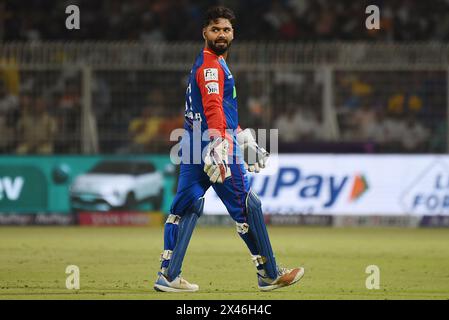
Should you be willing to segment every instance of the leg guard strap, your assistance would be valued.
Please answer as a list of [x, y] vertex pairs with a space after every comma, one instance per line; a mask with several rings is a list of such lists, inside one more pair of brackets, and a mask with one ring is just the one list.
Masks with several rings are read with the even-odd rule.
[[260, 265], [264, 265], [266, 262], [266, 258], [265, 260], [262, 256], [258, 255], [251, 255], [251, 258], [256, 267], [258, 267]]
[[169, 216], [167, 218], [166, 223], [170, 223], [178, 225], [181, 218], [181, 217], [177, 215], [169, 214]]
[[161, 255], [161, 257], [160, 261], [162, 262], [164, 260], [170, 260], [172, 255], [172, 250], [164, 250]]
[[246, 223], [237, 223], [236, 221], [236, 228], [238, 233], [243, 235], [244, 234], [248, 233], [249, 229], [249, 225]]

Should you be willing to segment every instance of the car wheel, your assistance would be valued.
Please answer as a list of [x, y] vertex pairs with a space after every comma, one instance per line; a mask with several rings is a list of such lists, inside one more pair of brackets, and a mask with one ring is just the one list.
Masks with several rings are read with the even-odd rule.
[[160, 210], [162, 206], [163, 198], [163, 189], [161, 189], [158, 195], [153, 198], [152, 197], [151, 203], [153, 206], [154, 210]]
[[126, 209], [133, 209], [135, 207], [136, 203], [136, 201], [134, 193], [132, 193], [132, 192], [128, 194], [124, 205], [123, 208]]

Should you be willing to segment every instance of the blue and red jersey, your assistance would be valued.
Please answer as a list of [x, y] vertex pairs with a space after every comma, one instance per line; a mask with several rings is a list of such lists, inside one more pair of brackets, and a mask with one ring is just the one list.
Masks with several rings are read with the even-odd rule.
[[225, 130], [230, 128], [234, 130], [238, 128], [238, 116], [236, 92], [234, 80], [224, 58], [205, 48], [197, 57], [190, 73], [188, 87], [186, 93], [185, 115], [186, 121], [185, 129], [189, 130], [193, 130], [193, 121], [201, 121], [201, 132], [211, 129], [215, 129], [223, 137], [225, 137]]
[[[235, 221], [242, 223], [246, 222], [246, 211], [245, 200], [250, 188], [246, 169], [244, 165], [242, 153], [236, 138], [236, 134], [239, 130], [236, 91], [233, 77], [223, 57], [218, 55], [205, 48], [197, 57], [190, 74], [186, 97], [184, 134], [182, 138], [180, 152], [181, 160], [178, 186], [176, 195], [171, 206], [170, 213], [177, 215], [183, 215], [189, 210], [194, 202], [204, 195], [208, 188], [212, 185], [218, 195]], [[228, 164], [232, 175], [222, 183], [211, 184], [208, 175], [204, 171], [204, 160], [202, 156], [202, 152], [213, 136], [204, 134], [209, 129], [215, 129], [217, 134], [227, 139], [229, 143]], [[201, 144], [197, 140], [197, 133], [201, 133]], [[200, 127], [200, 132], [195, 132]], [[201, 148], [196, 149], [199, 144]]]

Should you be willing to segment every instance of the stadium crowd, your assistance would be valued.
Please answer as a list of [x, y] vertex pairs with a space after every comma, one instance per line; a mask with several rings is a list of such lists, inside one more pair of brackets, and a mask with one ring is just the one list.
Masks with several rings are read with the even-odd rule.
[[[434, 0], [430, 3], [416, 0], [360, 1], [302, 0], [199, 1], [177, 0], [90, 1], [86, 0], [70, 1], [29, 0], [26, 6], [16, 1], [7, 0], [0, 2], [0, 41], [90, 40], [130, 40], [143, 42], [200, 40], [200, 31], [203, 10], [212, 4], [224, 4], [234, 8], [239, 19], [237, 25], [238, 39], [256, 41], [374, 41], [391, 42], [429, 40], [445, 41], [449, 39], [449, 1]], [[432, 72], [410, 71], [408, 75], [400, 72], [336, 72], [334, 84], [335, 119], [338, 133], [329, 133], [328, 123], [323, 114], [323, 85], [316, 72], [274, 72], [269, 75], [236, 71], [237, 87], [242, 126], [254, 128], [279, 128], [280, 152], [445, 152], [447, 142], [446, 101], [447, 81], [445, 72]], [[166, 152], [172, 143], [168, 138], [171, 131], [182, 126], [186, 76], [185, 72], [113, 71], [99, 71], [94, 73], [92, 88], [93, 107], [97, 123], [100, 152], [115, 153]], [[81, 74], [69, 71], [22, 71], [0, 70], [0, 151], [6, 153], [81, 153], [80, 139], [82, 122]], [[65, 29], [65, 7], [69, 4], [78, 4], [81, 12], [81, 29], [75, 32]], [[370, 30], [365, 29], [365, 7], [369, 4], [379, 5], [381, 12], [381, 30]]]
[[[405, 76], [392, 71], [386, 76], [385, 72], [336, 72], [334, 87], [335, 118], [338, 128], [338, 137], [331, 135], [323, 113], [323, 86], [313, 71], [298, 73], [278, 72], [270, 76], [272, 82], [267, 86], [261, 75], [245, 72], [236, 72], [235, 77], [239, 79], [238, 96], [242, 127], [279, 129], [280, 152], [416, 152], [421, 153], [446, 151], [446, 81], [444, 72], [410, 72]], [[96, 120], [100, 149], [103, 153], [127, 153], [166, 152], [174, 142], [169, 140], [172, 130], [183, 127], [183, 109], [184, 76], [179, 71], [175, 73], [143, 71], [134, 74], [129, 71], [105, 71], [95, 73], [92, 91], [92, 102]], [[21, 74], [20, 91], [13, 90], [9, 81], [0, 80], [0, 148], [3, 153], [81, 153], [82, 104], [80, 75], [48, 72], [29, 72]]]
[[[223, 4], [233, 8], [238, 18], [238, 39], [247, 40], [319, 41], [323, 40], [404, 41], [440, 40], [444, 41], [449, 39], [449, 2], [445, 0], [422, 1], [418, 0], [364, 0], [360, 1], [306, 0], [247, 0], [243, 1], [231, 0], [216, 1], [206, 0], [134, 0], [130, 1], [112, 0], [100, 0], [96, 1], [84, 0], [65, 1], [43, 0], [28, 0], [26, 4], [13, 0], [0, 1], [0, 40], [7, 41], [72, 40], [124, 40], [147, 41], [171, 41], [200, 40], [202, 36], [197, 32], [202, 24], [202, 12], [208, 7], [214, 4]], [[81, 16], [81, 28], [75, 32], [65, 28], [65, 8], [70, 4], [79, 5]], [[366, 30], [365, 25], [366, 14], [365, 10], [368, 5], [376, 5], [380, 8], [381, 30]]]

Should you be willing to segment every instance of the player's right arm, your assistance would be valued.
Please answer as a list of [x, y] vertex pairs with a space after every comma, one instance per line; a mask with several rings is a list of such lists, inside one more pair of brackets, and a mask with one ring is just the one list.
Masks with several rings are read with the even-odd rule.
[[206, 119], [210, 140], [205, 158], [204, 170], [212, 183], [216, 182], [221, 183], [231, 174], [228, 164], [228, 157], [229, 144], [225, 137], [226, 127], [226, 120], [223, 109], [224, 77], [224, 72], [216, 60], [203, 64], [197, 71], [196, 76], [196, 80], [200, 90], [202, 99], [203, 109]]
[[217, 60], [206, 62], [197, 70], [196, 76], [196, 80], [201, 93], [203, 111], [205, 115], [210, 137], [212, 138], [219, 137], [225, 138], [226, 122], [223, 107], [224, 81], [224, 73]]

